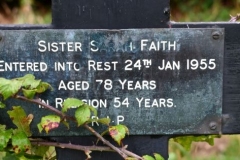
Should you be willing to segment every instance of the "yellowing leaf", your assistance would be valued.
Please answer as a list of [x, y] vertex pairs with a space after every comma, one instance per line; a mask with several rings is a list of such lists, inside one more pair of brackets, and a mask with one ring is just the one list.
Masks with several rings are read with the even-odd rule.
[[30, 150], [31, 146], [30, 142], [26, 134], [22, 131], [17, 131], [12, 137], [12, 144], [14, 152], [17, 153], [25, 152], [29, 150]]
[[7, 112], [15, 125], [17, 126], [19, 130], [24, 132], [27, 136], [31, 136], [30, 126], [29, 126], [33, 118], [33, 115], [31, 114], [27, 116], [26, 115], [25, 111], [19, 106], [13, 106], [13, 110]]
[[122, 140], [123, 139], [124, 139], [126, 134], [129, 134], [128, 128], [124, 125], [117, 125], [115, 126], [110, 126], [109, 129], [109, 133], [112, 138], [120, 145]]
[[3, 96], [4, 100], [5, 100], [14, 95], [18, 92], [22, 85], [20, 82], [14, 79], [13, 80], [9, 80], [4, 78], [0, 78], [0, 94]]
[[60, 117], [55, 115], [49, 115], [41, 118], [41, 122], [37, 125], [39, 130], [40, 133], [43, 129], [47, 132], [45, 133], [47, 133], [51, 130], [59, 127], [60, 119]]
[[67, 110], [73, 107], [79, 107], [84, 105], [84, 102], [78, 99], [74, 98], [70, 98], [66, 99], [63, 103], [62, 112], [67, 112]]
[[83, 107], [79, 107], [75, 112], [75, 117], [77, 121], [78, 125], [79, 126], [85, 123], [90, 120], [91, 112], [89, 108], [87, 107], [81, 106]]

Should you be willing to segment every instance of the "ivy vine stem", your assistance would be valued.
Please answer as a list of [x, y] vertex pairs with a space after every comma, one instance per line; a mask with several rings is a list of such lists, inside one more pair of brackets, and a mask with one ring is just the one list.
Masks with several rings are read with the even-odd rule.
[[119, 154], [125, 159], [128, 157], [126, 154], [119, 149], [113, 145], [97, 132], [91, 127], [89, 125], [85, 124], [84, 123], [84, 127], [92, 133], [98, 138], [105, 144], [111, 148]]
[[[60, 148], [64, 148], [78, 150], [86, 152], [87, 151], [105, 151], [107, 152], [116, 151], [111, 148], [107, 146], [97, 146], [95, 145], [91, 146], [87, 146], [77, 145], [70, 143], [64, 143], [54, 142], [44, 141], [34, 140], [35, 139], [31, 140], [31, 144], [34, 145], [48, 146], [52, 146]], [[125, 147], [121, 148], [116, 148], [122, 151], [125, 154], [134, 158], [136, 159], [134, 160], [143, 160], [143, 158], [125, 149], [127, 148]]]
[[111, 147], [103, 146], [94, 146], [96, 145], [91, 146], [87, 146], [77, 145], [70, 143], [60, 143], [56, 142], [42, 141], [31, 140], [31, 144], [33, 145], [52, 146], [62, 148], [72, 149], [76, 150], [85, 151], [83, 152], [88, 151], [115, 151], [110, 148]]

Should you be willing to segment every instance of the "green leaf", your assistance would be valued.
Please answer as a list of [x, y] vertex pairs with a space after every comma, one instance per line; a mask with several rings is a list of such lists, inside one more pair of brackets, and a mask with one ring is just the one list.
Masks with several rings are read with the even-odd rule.
[[5, 108], [6, 106], [4, 103], [0, 101], [0, 108]]
[[[53, 159], [54, 160], [56, 160], [56, 158], [54, 159], [54, 157], [56, 154], [55, 147], [50, 146], [49, 148], [49, 146], [45, 146], [33, 145], [31, 151], [31, 152], [33, 155], [43, 157], [38, 160], [40, 160], [44, 159], [45, 160], [50, 160], [52, 157]], [[25, 155], [25, 157], [30, 158], [30, 157]], [[34, 158], [33, 156], [32, 158]]]
[[19, 106], [13, 106], [13, 110], [9, 111], [7, 111], [7, 112], [15, 125], [17, 126], [19, 130], [23, 131], [27, 136], [31, 136], [30, 126], [29, 126], [33, 118], [33, 116], [34, 115], [30, 114], [27, 116], [24, 110]]
[[22, 131], [18, 130], [14, 135], [13, 133], [12, 139], [12, 143], [14, 152], [18, 154], [18, 153], [25, 152], [31, 149], [31, 145], [29, 140], [26, 134]]
[[56, 160], [57, 159], [56, 156], [56, 152], [55, 147], [52, 146], [48, 148], [50, 149], [46, 152], [45, 157], [45, 159], [50, 160]]
[[148, 155], [146, 155], [142, 157], [144, 158], [142, 159], [147, 160], [156, 160], [154, 158]]
[[13, 153], [6, 152], [5, 158], [4, 156], [2, 160], [19, 160], [19, 156], [17, 154]]
[[31, 150], [34, 154], [39, 156], [44, 157], [44, 156], [49, 149], [49, 146], [45, 146], [33, 145]]
[[156, 153], [154, 153], [154, 156], [156, 160], [164, 160], [164, 159], [160, 154]]
[[62, 112], [67, 112], [67, 110], [73, 107], [76, 108], [74, 107], [79, 107], [84, 105], [84, 102], [78, 99], [74, 98], [70, 98], [66, 99], [63, 103]]
[[137, 159], [132, 157], [129, 157], [125, 158], [125, 160], [135, 160]]
[[0, 150], [2, 150], [7, 147], [7, 145], [12, 136], [12, 131], [13, 133], [12, 129], [6, 130], [5, 129], [6, 126], [4, 125], [0, 125]]
[[40, 122], [39, 124], [38, 122], [37, 126], [39, 130], [40, 134], [42, 132], [43, 128]]
[[109, 125], [111, 121], [111, 119], [109, 118], [103, 118], [96, 120], [96, 121], [102, 124]]
[[21, 83], [15, 79], [11, 80], [8, 80], [4, 78], [0, 78], [0, 94], [3, 96], [4, 100], [5, 100], [14, 95], [18, 92], [22, 85], [22, 83]]
[[25, 154], [23, 154], [25, 155], [21, 157], [20, 160], [41, 160], [44, 158], [42, 157], [37, 155]]
[[41, 81], [42, 80], [35, 80], [35, 76], [31, 74], [27, 74], [24, 76], [19, 78], [15, 78], [17, 79], [15, 80], [22, 81], [22, 86], [26, 89], [33, 89], [37, 88]]
[[29, 99], [33, 99], [36, 93], [36, 91], [34, 90], [28, 90], [23, 88], [23, 90], [22, 88], [23, 94], [24, 96]]
[[0, 150], [0, 160], [4, 160], [2, 159], [6, 156], [6, 152], [1, 152]]
[[211, 145], [215, 144], [214, 143], [214, 138], [219, 138], [219, 135], [203, 135], [201, 136], [185, 136], [173, 138], [175, 142], [176, 142], [183, 146], [186, 150], [190, 150], [192, 142], [206, 142], [210, 144]]
[[41, 118], [41, 121], [37, 126], [39, 130], [40, 133], [43, 129], [46, 131], [47, 134], [50, 130], [57, 128], [58, 128], [60, 121], [60, 117], [55, 115], [47, 115], [49, 116], [45, 116]]
[[0, 123], [0, 131], [5, 131], [6, 129], [6, 125], [1, 125]]
[[88, 121], [89, 121], [91, 114], [91, 112], [89, 108], [84, 106], [80, 107], [75, 111], [75, 117], [77, 121], [78, 125], [79, 126], [87, 122]]
[[89, 108], [93, 113], [94, 116], [97, 117], [97, 109], [93, 107], [86, 104], [88, 106], [86, 107], [90, 107]]
[[124, 125], [118, 125], [114, 126], [110, 126], [109, 129], [109, 133], [112, 138], [120, 145], [120, 144], [122, 140], [123, 139], [124, 139], [126, 134], [129, 134], [128, 128]]
[[37, 86], [36, 91], [38, 93], [42, 93], [46, 91], [48, 89], [54, 90], [53, 89], [50, 84], [45, 82], [42, 82]]

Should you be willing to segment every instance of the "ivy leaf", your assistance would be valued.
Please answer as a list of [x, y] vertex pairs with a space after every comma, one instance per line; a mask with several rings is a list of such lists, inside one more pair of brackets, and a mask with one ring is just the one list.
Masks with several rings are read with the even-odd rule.
[[103, 118], [99, 119], [96, 121], [102, 124], [109, 125], [111, 121], [111, 119], [109, 118]]
[[24, 110], [19, 106], [13, 106], [13, 110], [9, 111], [7, 111], [7, 112], [15, 125], [17, 126], [19, 130], [23, 131], [27, 136], [31, 136], [30, 126], [29, 126], [33, 118], [33, 116], [34, 115], [30, 114], [27, 116]]
[[22, 85], [22, 83], [18, 83], [20, 82], [15, 79], [11, 80], [9, 80], [4, 78], [0, 78], [0, 94], [3, 96], [4, 100], [5, 100], [14, 95], [18, 92]]
[[25, 153], [20, 159], [21, 160], [39, 160], [44, 158], [41, 156], [30, 154]]
[[45, 116], [41, 118], [41, 121], [37, 126], [39, 130], [39, 132], [42, 132], [43, 128], [46, 132], [47, 133], [51, 130], [57, 128], [58, 128], [60, 121], [60, 117], [55, 115], [47, 115], [49, 116]]
[[15, 78], [17, 79], [15, 80], [22, 81], [22, 86], [26, 89], [34, 89], [40, 84], [41, 80], [35, 80], [35, 76], [31, 74], [27, 74], [24, 76], [19, 78]]
[[5, 108], [6, 105], [0, 101], [0, 108]]
[[94, 116], [97, 117], [97, 109], [93, 107], [86, 104], [88, 108], [92, 111]]
[[46, 91], [48, 89], [49, 89], [53, 90], [52, 86], [48, 83], [44, 82], [42, 82], [37, 86], [35, 91], [38, 93], [42, 93]]
[[75, 111], [75, 117], [77, 121], [78, 125], [79, 126], [87, 122], [88, 121], [89, 121], [91, 114], [91, 112], [89, 108], [84, 106], [80, 107]]
[[7, 145], [12, 136], [12, 131], [13, 133], [12, 129], [6, 130], [5, 129], [6, 126], [4, 125], [0, 125], [0, 151], [4, 149]]
[[176, 142], [183, 146], [186, 150], [190, 150], [192, 142], [206, 142], [210, 144], [210, 145], [214, 145], [214, 138], [219, 138], [219, 135], [204, 135], [200, 136], [185, 136], [173, 138], [175, 142]]
[[121, 142], [124, 137], [125, 139], [125, 135], [128, 134], [129, 134], [128, 128], [124, 125], [118, 125], [114, 126], [110, 126], [109, 129], [109, 133], [112, 138], [120, 145]]
[[18, 155], [14, 153], [10, 152], [5, 152], [5, 155], [2, 160], [19, 160], [20, 159]]
[[18, 154], [18, 153], [25, 152], [29, 150], [30, 150], [31, 146], [30, 142], [27, 136], [23, 131], [17, 130], [15, 134], [13, 134], [12, 139], [12, 143], [14, 152]]
[[66, 99], [63, 103], [62, 112], [67, 112], [68, 109], [74, 107], [79, 107], [84, 105], [84, 102], [78, 99], [74, 98], [70, 98]]
[[[45, 146], [33, 145], [31, 150], [35, 155], [39, 156], [44, 157], [44, 156], [49, 149], [49, 146]], [[43, 159], [42, 157], [41, 159]]]
[[4, 158], [5, 156], [6, 158], [6, 152], [3, 151], [2, 153], [0, 150], [0, 159], [3, 160]]
[[146, 155], [142, 157], [144, 158], [142, 159], [147, 160], [156, 160], [154, 158], [148, 155]]
[[154, 153], [154, 156], [156, 160], [164, 160], [164, 159], [160, 154]]
[[34, 90], [28, 90], [23, 88], [23, 90], [22, 88], [23, 94], [24, 96], [29, 99], [33, 99], [36, 93], [36, 91]]

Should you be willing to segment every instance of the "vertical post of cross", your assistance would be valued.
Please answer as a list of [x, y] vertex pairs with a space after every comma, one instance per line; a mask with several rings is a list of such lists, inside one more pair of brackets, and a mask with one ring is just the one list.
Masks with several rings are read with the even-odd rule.
[[[162, 28], [169, 28], [168, 24], [170, 17], [170, 4], [169, 0], [70, 0], [72, 1], [64, 0], [53, 0], [52, 5], [52, 25], [53, 29], [117, 29]], [[124, 140], [124, 144], [128, 144], [128, 149], [140, 155], [155, 153], [161, 153], [166, 160], [168, 156], [168, 136], [153, 136], [149, 135], [135, 136], [133, 135], [128, 137]], [[85, 154], [78, 151], [59, 149], [57, 150], [58, 160], [72, 159], [70, 160], [79, 159], [85, 159]], [[59, 142], [70, 142], [83, 145], [92, 145], [92, 141], [96, 141], [95, 137], [87, 136], [89, 137], [69, 137], [53, 138]], [[92, 153], [94, 160], [102, 160], [113, 159], [117, 160], [123, 159], [115, 153], [107, 152], [109, 153], [97, 152]]]

